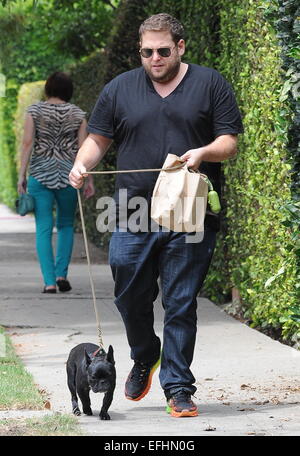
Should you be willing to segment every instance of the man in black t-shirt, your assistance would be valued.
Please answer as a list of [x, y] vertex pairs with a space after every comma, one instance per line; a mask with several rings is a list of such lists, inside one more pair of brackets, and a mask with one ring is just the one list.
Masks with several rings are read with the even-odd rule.
[[[142, 67], [122, 74], [106, 85], [100, 95], [89, 122], [89, 135], [79, 152], [70, 177], [71, 184], [77, 188], [81, 187], [84, 173], [97, 165], [114, 139], [117, 147], [117, 166], [118, 170], [161, 168], [168, 153], [179, 155], [191, 169], [199, 169], [208, 175], [216, 190], [220, 193], [220, 162], [235, 155], [237, 144], [237, 135], [243, 131], [241, 117], [231, 87], [218, 72], [212, 69], [182, 62], [181, 58], [185, 51], [182, 26], [175, 18], [163, 13], [148, 18], [140, 27], [140, 51]], [[193, 357], [197, 325], [196, 320], [197, 296], [207, 273], [215, 245], [216, 232], [219, 227], [218, 217], [208, 211], [206, 215], [204, 236], [202, 242], [192, 243], [186, 242], [186, 233], [161, 230], [142, 232], [120, 229], [120, 219], [110, 241], [110, 263], [115, 283], [115, 302], [123, 319], [134, 365], [125, 384], [125, 394], [128, 399], [138, 401], [148, 393], [153, 373], [158, 366], [161, 358], [160, 381], [168, 402], [168, 411], [175, 417], [198, 415], [197, 407], [191, 399], [196, 390], [194, 377], [190, 369]], [[126, 190], [125, 205], [134, 197], [143, 197], [150, 200], [158, 173], [126, 173], [117, 175], [115, 200], [119, 209], [124, 202], [120, 197], [120, 191]], [[158, 278], [160, 278], [162, 299], [165, 311], [163, 348], [153, 329], [153, 303], [158, 295]]]

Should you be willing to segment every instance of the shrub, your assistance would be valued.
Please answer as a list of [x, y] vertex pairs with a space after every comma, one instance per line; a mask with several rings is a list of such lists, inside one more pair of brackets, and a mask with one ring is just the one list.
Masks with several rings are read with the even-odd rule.
[[16, 149], [17, 153], [16, 155], [17, 169], [19, 169], [20, 161], [20, 151], [24, 128], [24, 123], [26, 111], [28, 106], [41, 100], [44, 98], [44, 91], [45, 81], [36, 81], [38, 82], [26, 83], [20, 86], [18, 97], [18, 102], [16, 111], [15, 116], [14, 129], [16, 141]]
[[271, 3], [263, 0], [255, 2], [244, 1], [237, 3], [227, 0], [221, 0], [220, 37], [221, 49], [218, 68], [232, 83], [236, 91], [239, 105], [243, 111], [245, 132], [240, 144], [237, 159], [224, 163], [226, 186], [228, 232], [226, 238], [229, 253], [228, 263], [232, 284], [240, 290], [245, 314], [252, 322], [252, 326], [268, 327], [282, 331], [282, 336], [287, 338], [299, 330], [299, 325], [291, 319], [291, 308], [296, 305], [294, 291], [297, 281], [296, 255], [291, 254], [291, 235], [285, 224], [287, 214], [282, 207], [291, 197], [290, 165], [287, 150], [289, 125], [291, 121], [291, 111], [282, 97], [283, 75], [281, 68], [280, 49], [274, 28], [267, 20], [263, 10]]

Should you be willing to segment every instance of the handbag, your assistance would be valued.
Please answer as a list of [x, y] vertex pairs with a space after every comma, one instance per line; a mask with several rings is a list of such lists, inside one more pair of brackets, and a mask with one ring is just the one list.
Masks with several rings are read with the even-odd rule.
[[15, 203], [16, 211], [19, 215], [24, 216], [30, 212], [34, 212], [34, 199], [30, 194], [26, 193], [21, 193]]
[[162, 169], [158, 177], [153, 191], [151, 203], [151, 218], [161, 226], [176, 232], [204, 232], [204, 220], [207, 206], [208, 186], [207, 176], [197, 171], [190, 170], [185, 163], [183, 164], [179, 157], [173, 154], [168, 154], [163, 166], [163, 168], [168, 168], [173, 167], [182, 163], [182, 167], [169, 171]]

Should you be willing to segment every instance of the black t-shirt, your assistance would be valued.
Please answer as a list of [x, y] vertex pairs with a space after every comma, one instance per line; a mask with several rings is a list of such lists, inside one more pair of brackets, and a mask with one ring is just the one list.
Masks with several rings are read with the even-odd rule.
[[[163, 98], [156, 92], [151, 80], [142, 67], [121, 74], [108, 83], [101, 92], [88, 124], [88, 131], [114, 139], [118, 151], [117, 158], [117, 169], [161, 168], [168, 153], [180, 156], [190, 149], [198, 148], [210, 143], [220, 135], [243, 133], [241, 117], [230, 85], [216, 70], [189, 63], [188, 69], [183, 79], [171, 94]], [[134, 173], [118, 174], [116, 180], [116, 189], [126, 188], [129, 196], [142, 196], [150, 199], [158, 174], [159, 173]], [[216, 191], [220, 194], [220, 163], [202, 162], [199, 169], [210, 178]], [[218, 217], [208, 217], [213, 228], [218, 229]]]

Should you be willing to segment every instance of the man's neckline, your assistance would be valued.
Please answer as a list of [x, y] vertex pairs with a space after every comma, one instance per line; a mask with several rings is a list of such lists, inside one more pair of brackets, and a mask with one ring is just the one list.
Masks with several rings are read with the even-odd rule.
[[[154, 84], [154, 83], [146, 72], [144, 69], [146, 77], [146, 78], [151, 89], [163, 100], [167, 98], [179, 90], [183, 84], [185, 80], [189, 74], [191, 69], [191, 65], [189, 64], [185, 64], [187, 65], [184, 73], [181, 80], [178, 83], [172, 90], [172, 91], [165, 96], [162, 96], [157, 89]], [[163, 90], [163, 84], [161, 87], [162, 87]]]

